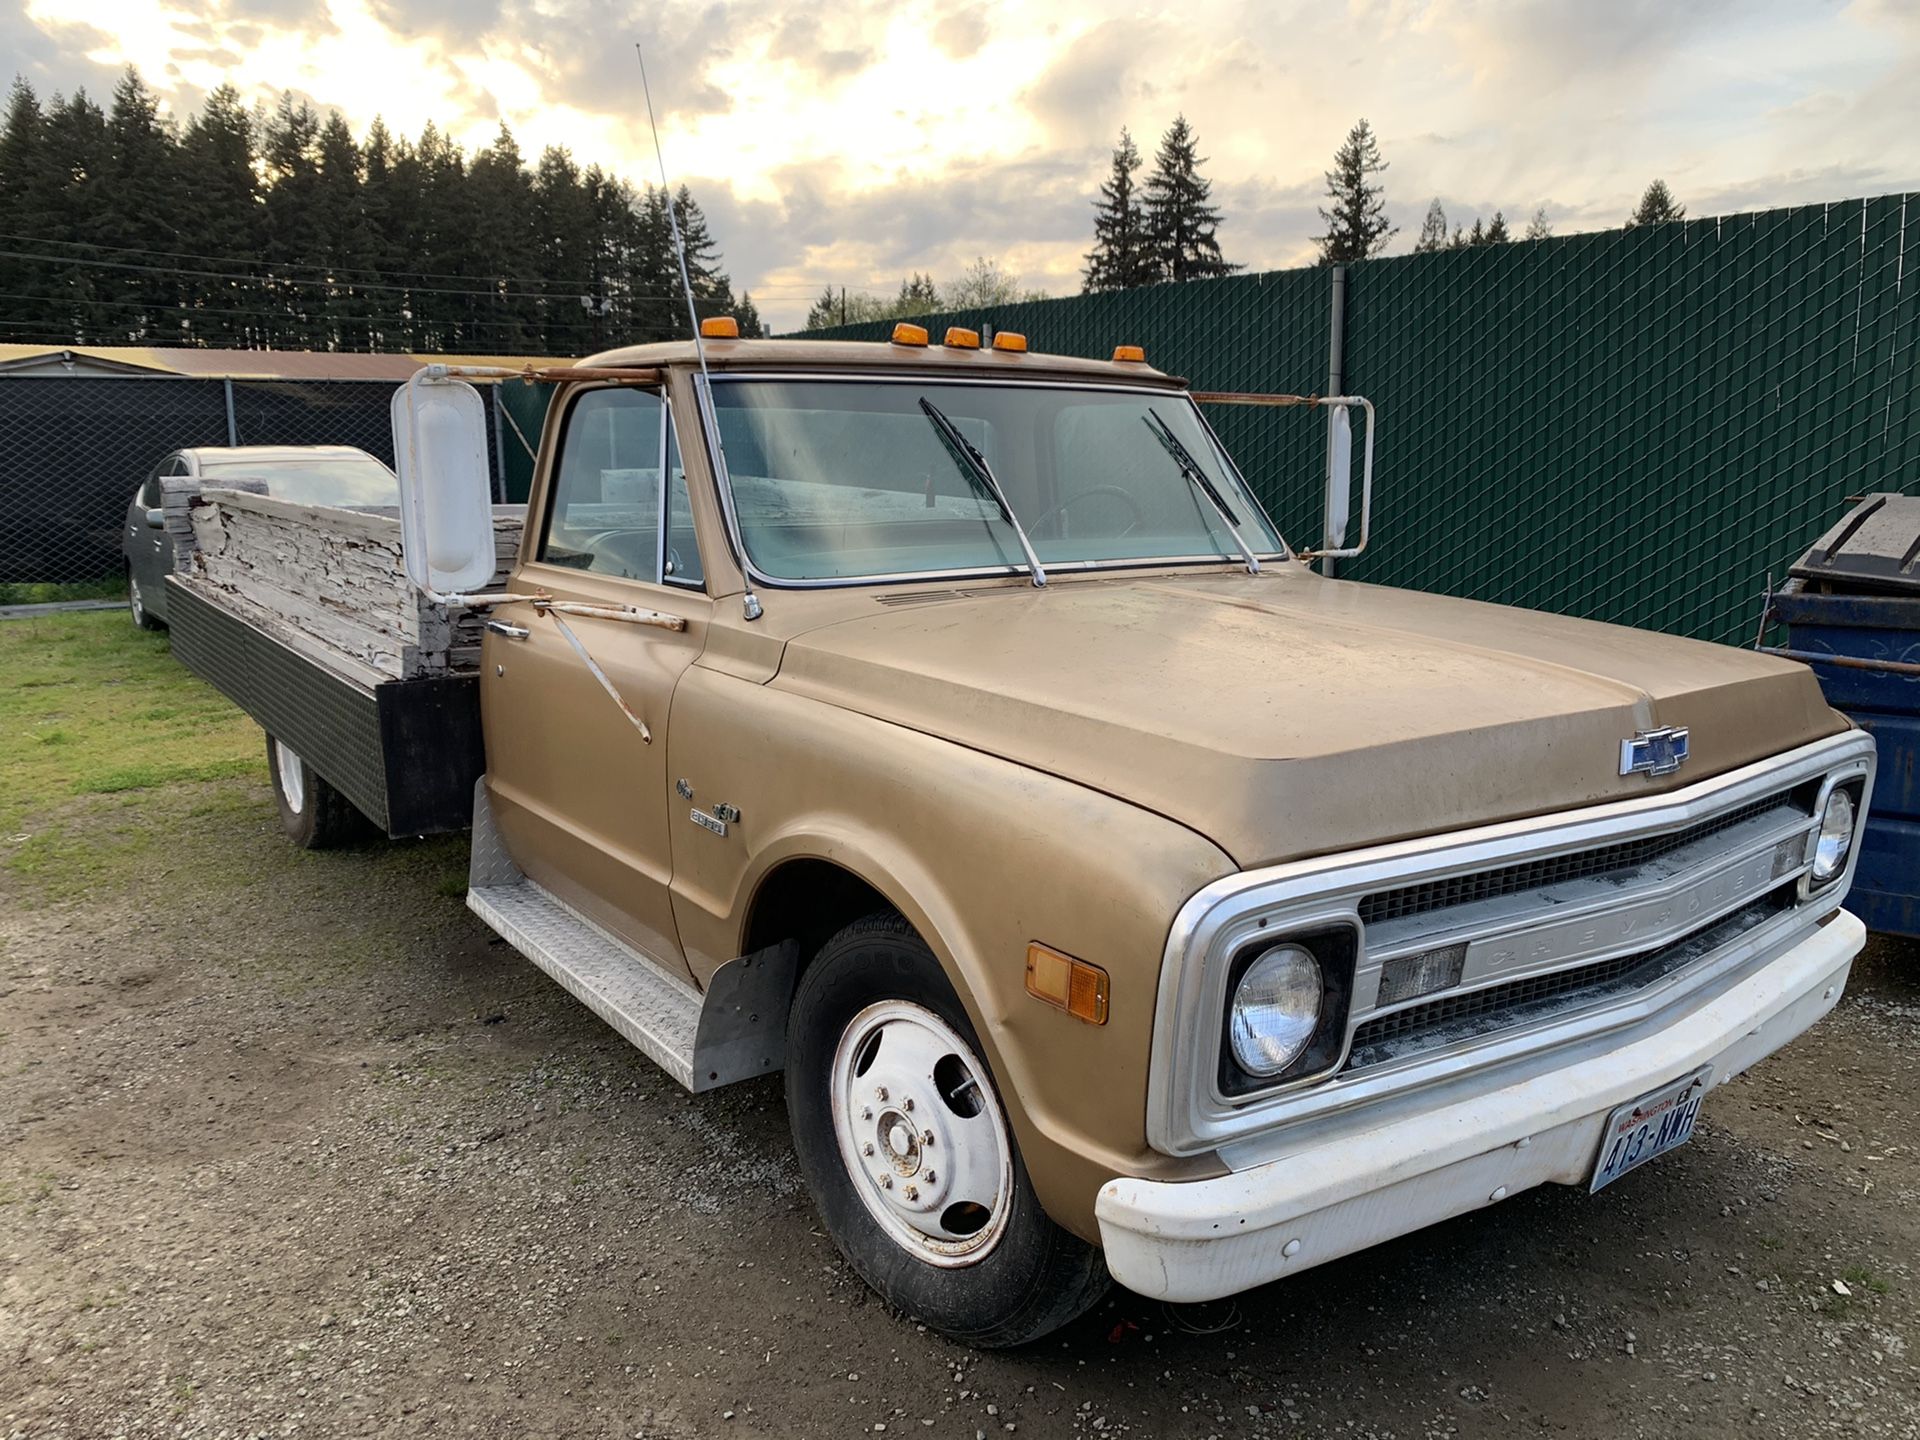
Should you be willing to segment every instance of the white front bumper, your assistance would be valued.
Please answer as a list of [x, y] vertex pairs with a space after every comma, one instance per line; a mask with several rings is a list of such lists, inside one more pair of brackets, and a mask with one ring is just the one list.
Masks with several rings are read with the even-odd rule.
[[1585, 1184], [1594, 1166], [1605, 1121], [1614, 1107], [1708, 1065], [1716, 1087], [1804, 1032], [1836, 1004], [1866, 935], [1862, 923], [1844, 910], [1742, 980], [1649, 1033], [1542, 1073], [1372, 1125], [1361, 1111], [1347, 1128], [1275, 1160], [1212, 1179], [1184, 1183], [1120, 1178], [1103, 1187], [1095, 1205], [1108, 1267], [1119, 1282], [1144, 1295], [1187, 1303], [1233, 1294], [1546, 1183]]

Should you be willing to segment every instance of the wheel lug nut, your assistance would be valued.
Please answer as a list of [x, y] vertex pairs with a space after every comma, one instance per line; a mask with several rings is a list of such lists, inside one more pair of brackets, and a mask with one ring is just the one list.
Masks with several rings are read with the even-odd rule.
[[891, 1175], [883, 1175], [878, 1178], [882, 1189], [891, 1189], [893, 1185], [893, 1179]]
[[917, 1201], [919, 1198], [919, 1192], [917, 1186], [911, 1185], [905, 1186], [905, 1196], [910, 1201]]
[[863, 1107], [861, 1114], [862, 1120], [871, 1120], [873, 1117], [873, 1110], [869, 1107]]
[[907, 1112], [911, 1113], [915, 1107], [915, 1102], [911, 1097], [907, 1097], [903, 1102], [903, 1109]]
[[935, 1143], [935, 1133], [929, 1129], [922, 1132], [921, 1140], [924, 1147], [932, 1147]]
[[878, 1086], [875, 1091], [876, 1097], [879, 1101], [884, 1102], [888, 1100], [889, 1096], [888, 1089], [884, 1086]]
[[937, 1172], [932, 1169], [926, 1170], [926, 1178], [929, 1184], [937, 1183]]
[[870, 1157], [875, 1154], [875, 1147], [872, 1142], [868, 1142], [863, 1145], [863, 1155]]

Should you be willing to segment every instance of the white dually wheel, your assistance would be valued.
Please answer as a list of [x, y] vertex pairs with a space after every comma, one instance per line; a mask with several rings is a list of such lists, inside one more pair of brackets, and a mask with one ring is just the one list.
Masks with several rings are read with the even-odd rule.
[[981, 1082], [986, 1070], [967, 1042], [930, 1009], [896, 998], [869, 1005], [853, 1017], [840, 1039], [832, 1064], [831, 1094], [836, 1141], [857, 1193], [886, 1234], [915, 1257], [937, 1266], [955, 1267], [975, 1264], [990, 1254], [1006, 1229], [1013, 1183], [1012, 1150], [1006, 1122], [991, 1086]]

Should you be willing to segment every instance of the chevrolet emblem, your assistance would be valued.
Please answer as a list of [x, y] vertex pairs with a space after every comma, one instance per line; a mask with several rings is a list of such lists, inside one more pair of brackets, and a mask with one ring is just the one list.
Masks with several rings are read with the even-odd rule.
[[1685, 727], [1662, 727], [1656, 729], [1636, 732], [1635, 736], [1620, 742], [1619, 771], [1621, 775], [1643, 774], [1653, 777], [1675, 773], [1689, 757], [1689, 730]]

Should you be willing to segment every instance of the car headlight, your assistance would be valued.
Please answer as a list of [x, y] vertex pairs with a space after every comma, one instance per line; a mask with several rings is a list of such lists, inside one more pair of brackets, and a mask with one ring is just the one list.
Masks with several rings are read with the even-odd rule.
[[1264, 951], [1243, 973], [1232, 999], [1228, 1026], [1234, 1059], [1249, 1075], [1272, 1076], [1286, 1069], [1307, 1049], [1320, 1025], [1325, 987], [1321, 966], [1312, 953], [1297, 944], [1281, 944]]
[[1812, 879], [1815, 884], [1825, 884], [1836, 878], [1845, 867], [1853, 842], [1857, 819], [1857, 806], [1853, 795], [1848, 788], [1835, 788], [1829, 794], [1823, 813], [1814, 852]]

